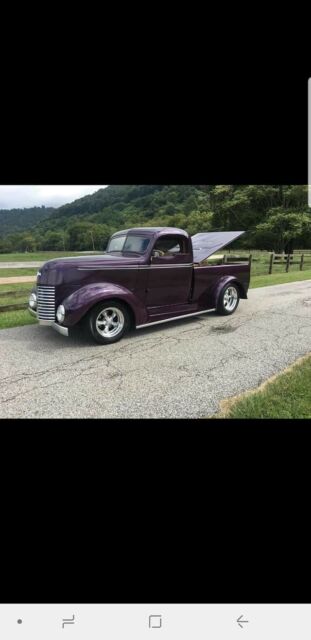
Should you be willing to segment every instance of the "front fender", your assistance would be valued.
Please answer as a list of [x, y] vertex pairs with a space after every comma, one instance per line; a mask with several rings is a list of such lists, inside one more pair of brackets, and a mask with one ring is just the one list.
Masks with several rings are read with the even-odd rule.
[[65, 308], [65, 317], [64, 326], [73, 326], [79, 322], [95, 304], [104, 300], [113, 298], [122, 301], [130, 307], [134, 315], [135, 324], [141, 324], [147, 321], [147, 313], [146, 308], [142, 301], [131, 291], [122, 286], [110, 283], [92, 283], [79, 288], [62, 301], [61, 303]]
[[238, 286], [240, 295], [240, 299], [241, 298], [247, 299], [247, 293], [243, 285], [236, 277], [232, 276], [224, 276], [219, 280], [218, 280], [214, 290], [213, 293], [213, 297], [215, 301], [215, 308], [217, 308], [218, 303], [220, 294], [225, 285], [229, 284], [230, 282], [234, 283]]

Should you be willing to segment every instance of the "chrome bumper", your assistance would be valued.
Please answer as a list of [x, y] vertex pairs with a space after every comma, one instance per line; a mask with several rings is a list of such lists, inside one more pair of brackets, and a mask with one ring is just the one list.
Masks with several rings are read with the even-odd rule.
[[69, 333], [69, 329], [60, 325], [55, 322], [51, 325], [57, 332], [58, 332], [62, 335], [63, 335], [68, 337]]
[[[39, 324], [43, 325], [50, 326], [58, 332], [63, 335], [68, 337], [69, 333], [69, 329], [58, 324], [58, 323], [45, 320], [38, 320]], [[28, 306], [28, 310], [32, 316], [34, 316], [37, 320], [37, 315], [36, 311], [35, 311], [29, 307]]]

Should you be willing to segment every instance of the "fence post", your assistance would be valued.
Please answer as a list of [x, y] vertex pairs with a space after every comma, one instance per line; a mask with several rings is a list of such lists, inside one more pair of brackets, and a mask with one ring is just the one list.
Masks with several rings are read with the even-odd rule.
[[269, 272], [267, 273], [272, 274], [272, 269], [274, 254], [274, 253], [273, 251], [270, 255], [270, 257]]
[[286, 266], [286, 274], [289, 270], [290, 260], [290, 255], [292, 255], [288, 253], [287, 255]]
[[223, 257], [223, 264], [226, 264], [227, 262], [227, 257], [226, 253]]
[[304, 258], [304, 254], [301, 255], [300, 267], [300, 271], [302, 271], [303, 267]]

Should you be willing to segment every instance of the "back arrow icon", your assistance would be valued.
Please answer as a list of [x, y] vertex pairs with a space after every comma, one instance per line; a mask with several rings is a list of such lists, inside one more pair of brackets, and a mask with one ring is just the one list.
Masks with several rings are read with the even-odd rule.
[[243, 628], [243, 624], [248, 623], [250, 622], [247, 620], [243, 620], [243, 615], [241, 615], [237, 620], [237, 622], [241, 628]]
[[74, 624], [75, 622], [75, 615], [73, 615], [71, 619], [63, 619], [62, 622], [63, 622], [62, 627], [64, 630], [65, 626], [65, 625], [70, 624]]

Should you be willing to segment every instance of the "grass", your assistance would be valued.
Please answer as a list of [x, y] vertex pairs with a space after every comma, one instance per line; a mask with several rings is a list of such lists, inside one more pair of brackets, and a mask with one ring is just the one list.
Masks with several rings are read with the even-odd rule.
[[287, 273], [273, 273], [270, 275], [251, 275], [250, 288], [255, 288], [280, 284], [311, 279], [311, 269], [303, 271], [290, 271]]
[[4, 269], [0, 269], [0, 278], [5, 278], [23, 276], [36, 276], [37, 272], [38, 272], [38, 268], [3, 268]]
[[247, 418], [284, 418], [288, 419], [297, 418], [311, 418], [311, 354], [301, 358], [284, 372], [272, 378], [261, 385], [257, 390], [247, 392], [241, 396], [236, 398], [232, 398], [221, 403], [221, 412], [212, 417], [217, 418], [227, 418], [231, 419], [236, 418], [240, 419]]
[[[1, 311], [1, 307], [7, 305], [14, 304], [27, 303], [31, 289], [29, 289], [22, 292], [17, 292], [11, 295], [8, 292], [8, 295], [4, 295], [0, 295], [0, 313]], [[0, 289], [1, 290], [1, 286]]]
[[38, 321], [32, 316], [31, 316], [27, 309], [25, 310], [11, 311], [0, 313], [0, 329], [3, 329], [15, 327], [36, 323]]
[[0, 296], [0, 313], [1, 311], [1, 307], [8, 305], [27, 303], [29, 297], [29, 293], [24, 293], [26, 294], [17, 294], [4, 296]]
[[[11, 262], [42, 261], [42, 263], [50, 259], [61, 257], [66, 257], [82, 255], [87, 255], [83, 252], [79, 252], [49, 251], [46, 252], [28, 253], [21, 253], [23, 252], [16, 253], [0, 254], [0, 262]], [[96, 253], [101, 253], [100, 251]]]
[[9, 292], [14, 292], [14, 294], [17, 294], [18, 292], [25, 291], [26, 293], [30, 292], [32, 288], [34, 285], [31, 283], [22, 283], [18, 284], [10, 284], [0, 285], [0, 303], [1, 305], [2, 294], [5, 294]]
[[0, 328], [6, 328], [10, 326], [18, 326], [21, 324], [28, 324], [28, 322], [22, 321], [26, 319], [28, 321], [28, 317], [24, 315], [18, 316], [18, 324], [10, 324], [10, 315], [12, 323], [16, 323], [16, 318], [11, 314], [16, 314], [16, 311], [1, 311], [1, 307], [8, 306], [6, 305], [26, 304], [33, 285], [30, 283], [22, 283], [18, 284], [0, 285]]

